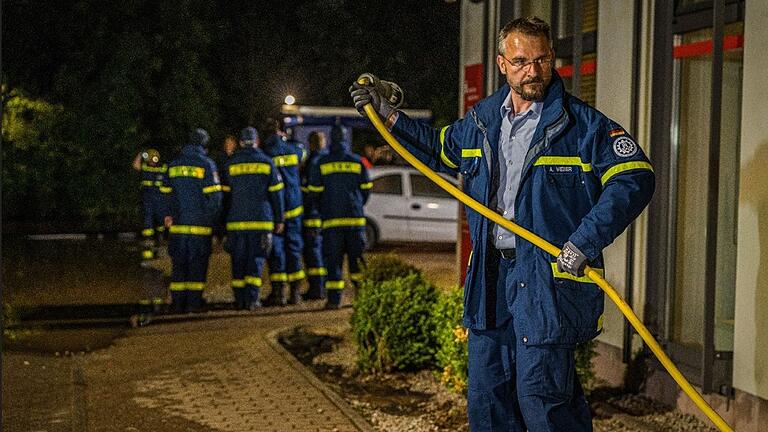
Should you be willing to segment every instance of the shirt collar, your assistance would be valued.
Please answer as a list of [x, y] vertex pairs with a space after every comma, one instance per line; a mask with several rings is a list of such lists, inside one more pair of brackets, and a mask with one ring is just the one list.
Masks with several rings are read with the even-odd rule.
[[511, 89], [500, 108], [500, 114], [503, 119], [508, 117], [510, 120], [515, 117], [526, 117], [530, 115], [534, 118], [538, 118], [541, 114], [543, 107], [543, 103], [540, 101], [536, 101], [532, 103], [528, 110], [525, 111], [525, 112], [514, 114], [512, 99], [512, 91]]

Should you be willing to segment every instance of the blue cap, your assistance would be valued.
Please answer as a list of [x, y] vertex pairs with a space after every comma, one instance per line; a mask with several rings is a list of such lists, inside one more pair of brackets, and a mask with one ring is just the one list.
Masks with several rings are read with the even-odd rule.
[[203, 128], [198, 128], [194, 131], [193, 131], [190, 137], [190, 144], [204, 147], [208, 144], [209, 140], [209, 135]]
[[258, 134], [257, 130], [253, 127], [248, 126], [250, 127], [243, 128], [240, 135], [240, 140], [243, 141], [248, 142], [253, 141], [257, 141], [259, 137]]

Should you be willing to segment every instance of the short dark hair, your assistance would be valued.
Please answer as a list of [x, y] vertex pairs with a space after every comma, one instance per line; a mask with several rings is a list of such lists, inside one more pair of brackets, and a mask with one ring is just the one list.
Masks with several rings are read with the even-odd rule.
[[546, 37], [551, 46], [552, 40], [550, 26], [546, 21], [534, 16], [528, 17], [518, 18], [507, 23], [501, 30], [498, 37], [498, 54], [504, 54], [504, 41], [509, 34], [515, 32], [530, 36], [541, 36]]

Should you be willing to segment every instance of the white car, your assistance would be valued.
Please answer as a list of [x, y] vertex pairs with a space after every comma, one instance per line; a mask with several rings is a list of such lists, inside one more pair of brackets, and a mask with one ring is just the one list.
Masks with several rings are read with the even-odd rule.
[[[366, 231], [369, 249], [379, 242], [418, 242], [455, 243], [457, 239], [458, 201], [421, 173], [411, 167], [387, 166], [371, 168], [369, 174], [373, 184], [370, 197], [364, 209], [367, 221]], [[454, 185], [458, 183], [455, 178], [442, 174], [440, 175]]]

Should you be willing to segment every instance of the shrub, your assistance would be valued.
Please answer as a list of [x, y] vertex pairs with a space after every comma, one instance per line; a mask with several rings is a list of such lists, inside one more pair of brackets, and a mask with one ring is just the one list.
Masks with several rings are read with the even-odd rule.
[[421, 270], [405, 262], [392, 253], [384, 255], [376, 256], [372, 258], [366, 263], [363, 278], [365, 280], [377, 284], [382, 282], [400, 277], [405, 277], [411, 274], [422, 274]]
[[589, 390], [593, 388], [596, 382], [596, 376], [592, 366], [592, 360], [596, 354], [595, 348], [596, 344], [595, 339], [587, 342], [577, 345], [575, 351], [575, 367], [581, 383], [585, 390]]
[[456, 392], [463, 393], [467, 388], [468, 360], [467, 331], [461, 324], [461, 319], [463, 311], [463, 288], [457, 288], [450, 291], [441, 293], [433, 313], [434, 318], [436, 339], [438, 346], [436, 356], [437, 365], [442, 369], [441, 378], [442, 383]]
[[[382, 267], [367, 277], [370, 265], [356, 296], [351, 322], [352, 332], [357, 343], [359, 368], [364, 371], [383, 372], [395, 370], [416, 370], [431, 366], [434, 362], [435, 347], [434, 326], [431, 313], [437, 300], [437, 293], [435, 287], [424, 279], [419, 270], [410, 271], [406, 276], [380, 281], [375, 278], [387, 276]], [[396, 273], [408, 267], [398, 262], [392, 266]]]

